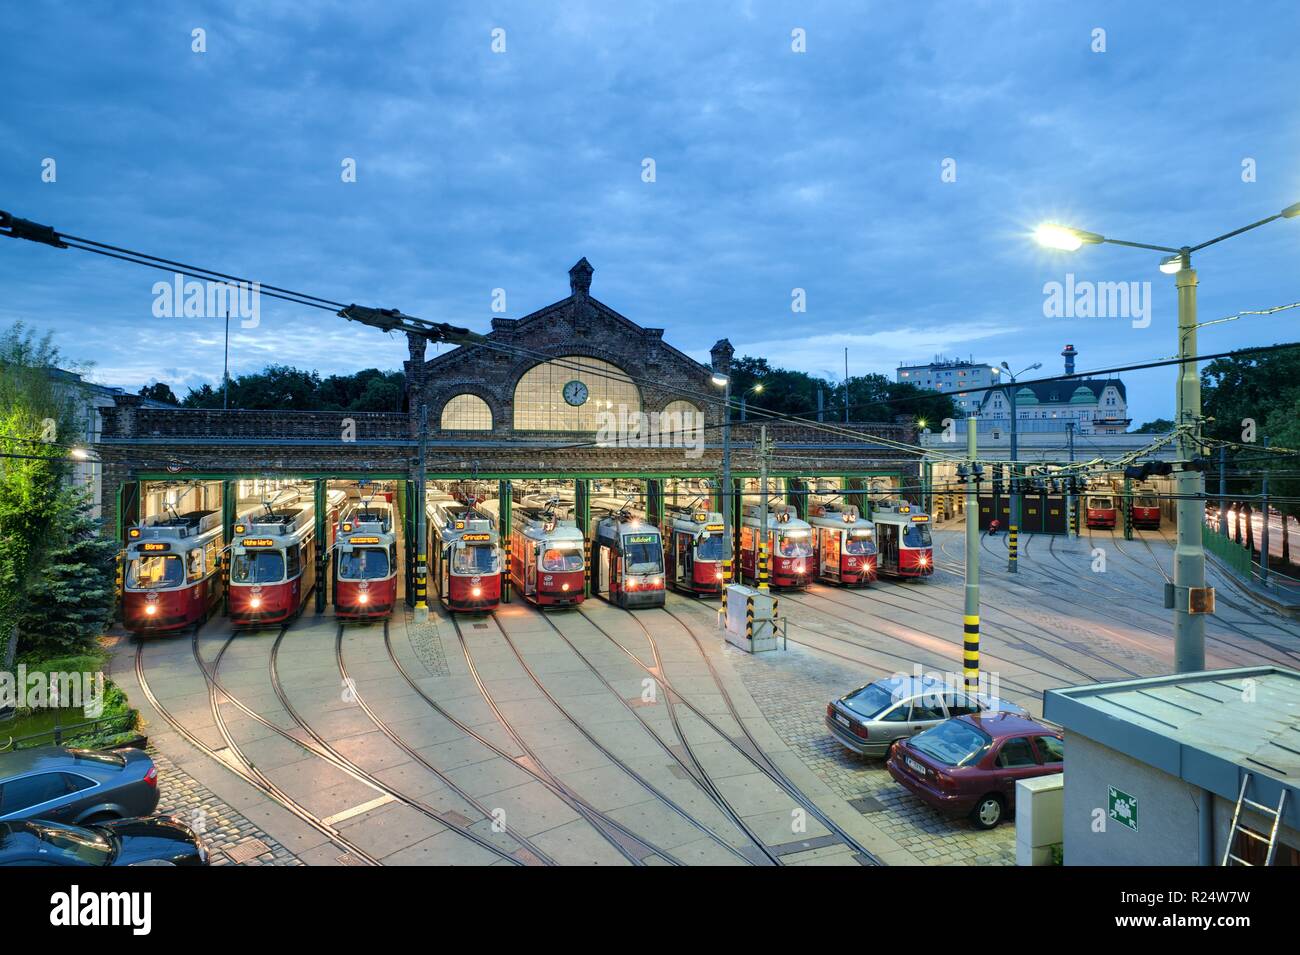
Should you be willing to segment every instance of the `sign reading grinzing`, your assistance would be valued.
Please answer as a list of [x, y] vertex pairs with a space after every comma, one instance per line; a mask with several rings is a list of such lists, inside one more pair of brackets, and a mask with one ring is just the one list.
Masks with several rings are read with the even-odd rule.
[[1108, 815], [1110, 819], [1115, 820], [1126, 826], [1135, 832], [1138, 832], [1138, 801], [1136, 797], [1108, 786]]

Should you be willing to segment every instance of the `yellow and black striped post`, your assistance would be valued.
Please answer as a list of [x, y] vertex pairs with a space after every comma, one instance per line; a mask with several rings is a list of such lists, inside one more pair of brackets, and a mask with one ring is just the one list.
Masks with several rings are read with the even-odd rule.
[[427, 599], [427, 547], [425, 541], [419, 541], [417, 545], [417, 562], [415, 578], [415, 610], [428, 610]]
[[1018, 528], [1015, 524], [1008, 525], [1008, 570], [1013, 573], [1017, 571], [1018, 551]]
[[769, 577], [767, 543], [767, 540], [760, 540], [758, 547], [758, 589], [766, 591], [770, 588], [768, 582]]
[[125, 560], [125, 551], [119, 551], [116, 556], [115, 563], [115, 593], [116, 597], [115, 616], [120, 615], [124, 604], [124, 582]]
[[978, 691], [979, 683], [979, 642], [980, 620], [979, 615], [964, 615], [964, 640], [963, 651], [964, 679], [968, 693], [974, 693]]
[[584, 596], [590, 596], [592, 592], [591, 582], [592, 578], [592, 568], [594, 548], [592, 539], [585, 539], [584, 544], [586, 555], [584, 573]]
[[503, 603], [510, 603], [510, 597], [511, 549], [511, 537], [508, 533], [503, 536], [504, 544], [504, 565], [501, 577], [501, 599]]
[[753, 596], [751, 595], [746, 597], [746, 638], [752, 642], [754, 617], [754, 607]]
[[732, 580], [732, 565], [733, 561], [729, 558], [722, 560], [722, 569], [723, 573], [721, 599], [721, 608], [724, 618], [727, 610], [728, 588]]

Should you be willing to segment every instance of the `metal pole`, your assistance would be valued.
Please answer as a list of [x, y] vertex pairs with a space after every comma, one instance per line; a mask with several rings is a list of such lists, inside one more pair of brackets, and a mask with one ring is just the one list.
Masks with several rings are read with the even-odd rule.
[[760, 427], [760, 531], [756, 555], [758, 566], [758, 589], [768, 591], [768, 508], [769, 504], [768, 491], [767, 433], [765, 424]]
[[967, 516], [965, 531], [965, 575], [963, 628], [964, 634], [963, 651], [964, 677], [968, 692], [977, 692], [979, 683], [979, 640], [980, 618], [979, 565], [979, 535], [977, 515], [977, 486], [974, 470], [977, 453], [976, 417], [972, 414], [967, 421], [967, 450], [969, 471], [966, 484]]
[[[1073, 492], [1073, 483], [1068, 483], [1066, 489], [1067, 511], [1067, 540], [1074, 536], [1074, 512], [1078, 502]], [[1066, 422], [1067, 429], [1069, 462], [1073, 463], [1075, 459], [1074, 444], [1074, 438], [1075, 422]]]
[[[1203, 474], [1183, 468], [1177, 472], [1177, 542], [1173, 569], [1176, 598], [1174, 613], [1174, 669], [1179, 673], [1203, 671], [1205, 667], [1205, 620], [1203, 615], [1189, 613], [1187, 589], [1205, 587], [1205, 559], [1202, 537], [1203, 513]], [[1189, 462], [1198, 454], [1201, 410], [1200, 380], [1197, 364], [1187, 358], [1196, 354], [1197, 342], [1197, 275], [1190, 265], [1190, 257], [1185, 255], [1175, 279], [1178, 297], [1178, 355], [1181, 361], [1177, 384], [1176, 421], [1187, 429], [1178, 437], [1179, 460]]]
[[1017, 475], [1018, 443], [1018, 425], [1017, 418], [1015, 376], [1008, 373], [1012, 383], [1007, 392], [1011, 418], [1010, 433], [1010, 510], [1008, 526], [1008, 573], [1016, 573], [1018, 561], [1018, 531], [1021, 515], [1020, 482]]
[[849, 383], [848, 360], [848, 348], [846, 347], [844, 351], [845, 366], [844, 381], [844, 422], [849, 424]]
[[[1269, 574], [1270, 544], [1269, 487], [1269, 472], [1266, 463], [1262, 472], [1261, 503], [1262, 518], [1260, 562], [1261, 576], [1261, 583], [1267, 586]], [[1270, 439], [1266, 434], [1263, 438], [1263, 449], [1269, 449]]]
[[229, 343], [229, 321], [230, 313], [227, 307], [225, 317], [225, 355], [223, 365], [223, 411], [228, 409], [228, 390], [229, 382], [228, 365]]
[[724, 545], [723, 552], [723, 577], [724, 601], [726, 588], [734, 580], [732, 575], [734, 559], [732, 526], [733, 522], [734, 492], [731, 474], [731, 401], [730, 368], [726, 368], [727, 380], [724, 392], [724, 403], [722, 481], [721, 495]]
[[1220, 536], [1228, 537], [1228, 525], [1226, 509], [1226, 446], [1220, 446], [1218, 455], [1219, 459], [1219, 511], [1218, 522]]
[[416, 594], [415, 608], [417, 615], [427, 615], [428, 607], [426, 600], [427, 591], [428, 545], [428, 534], [426, 514], [426, 465], [428, 408], [422, 397], [419, 414], [419, 435], [418, 468], [415, 484], [416, 547], [417, 561], [415, 582]]

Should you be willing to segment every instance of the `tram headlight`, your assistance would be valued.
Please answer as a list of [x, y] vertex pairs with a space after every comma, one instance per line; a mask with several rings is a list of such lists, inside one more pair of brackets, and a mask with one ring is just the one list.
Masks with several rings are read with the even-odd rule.
[[145, 607], [145, 611], [146, 615], [151, 616], [156, 615], [157, 609], [156, 604], [152, 603], [148, 603]]
[[261, 607], [262, 602], [260, 597], [252, 597], [250, 600], [250, 606], [255, 610]]
[[570, 585], [567, 583], [563, 583], [561, 587], [562, 591], [566, 592], [570, 589]]
[[362, 591], [359, 595], [359, 603], [363, 605], [368, 604], [368, 593]]
[[477, 598], [481, 596], [481, 587], [473, 587], [471, 592], [473, 597]]

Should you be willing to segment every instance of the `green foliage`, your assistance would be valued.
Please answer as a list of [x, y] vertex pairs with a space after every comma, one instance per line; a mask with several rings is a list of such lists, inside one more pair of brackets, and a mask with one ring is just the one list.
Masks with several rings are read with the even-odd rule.
[[161, 381], [142, 387], [137, 394], [145, 398], [174, 405], [179, 405], [179, 400], [169, 386]]
[[[843, 421], [844, 386], [803, 372], [771, 367], [766, 359], [743, 356], [732, 362], [732, 398], [738, 402], [740, 394], [745, 393], [748, 406], [755, 409], [754, 417], [761, 417], [760, 408], [780, 414], [798, 415], [816, 420], [818, 388], [822, 389], [825, 421]], [[849, 417], [854, 421], [891, 421], [898, 415], [911, 415], [936, 425], [945, 418], [956, 417], [956, 408], [950, 396], [920, 389], [911, 384], [894, 382], [879, 373], [848, 378]], [[751, 390], [761, 384], [761, 393]]]
[[[404, 389], [404, 375], [401, 371], [383, 372], [377, 369], [366, 369], [351, 375], [336, 375], [322, 379], [317, 373], [281, 365], [270, 365], [260, 372], [232, 378], [229, 391], [229, 407], [233, 409], [274, 410], [371, 411], [400, 411]], [[222, 389], [205, 384], [197, 389], [191, 389], [181, 404], [188, 408], [219, 409], [223, 407]]]
[[1157, 418], [1140, 426], [1131, 433], [1138, 434], [1164, 434], [1172, 431], [1175, 425], [1173, 421], [1168, 419]]

